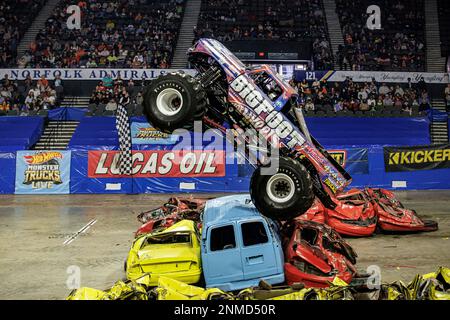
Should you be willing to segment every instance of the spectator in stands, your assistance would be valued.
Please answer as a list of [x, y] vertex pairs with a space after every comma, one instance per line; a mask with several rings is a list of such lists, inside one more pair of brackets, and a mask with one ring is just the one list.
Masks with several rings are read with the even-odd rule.
[[112, 78], [111, 77], [109, 73], [108, 72], [102, 80], [103, 84], [106, 88], [110, 88], [112, 87], [114, 83]]
[[37, 88], [42, 92], [46, 91], [48, 89], [49, 83], [47, 79], [46, 79], [44, 75], [43, 74], [37, 82]]
[[32, 91], [30, 89], [30, 91], [25, 99], [25, 106], [26, 106], [28, 110], [34, 110], [37, 101]]
[[379, 94], [381, 95], [385, 95], [389, 93], [390, 93], [390, 88], [385, 84], [387, 83], [383, 83], [380, 87], [379, 90]]
[[138, 92], [136, 97], [135, 102], [136, 104], [141, 105], [143, 104], [143, 97], [141, 92]]
[[308, 111], [313, 111], [315, 110], [315, 106], [311, 98], [307, 98], [305, 106], [305, 110]]
[[116, 111], [117, 109], [117, 104], [116, 102], [112, 97], [106, 105], [105, 110], [110, 111]]
[[445, 89], [444, 92], [446, 104], [448, 106], [450, 106], [450, 82]]

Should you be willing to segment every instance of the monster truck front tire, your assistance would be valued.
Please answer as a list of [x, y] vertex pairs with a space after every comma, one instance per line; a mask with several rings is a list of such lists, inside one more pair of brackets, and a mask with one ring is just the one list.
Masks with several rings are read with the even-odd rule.
[[169, 133], [178, 128], [184, 128], [190, 130], [193, 128], [194, 121], [198, 120], [201, 121], [205, 112], [207, 104], [206, 94], [200, 83], [191, 76], [181, 72], [162, 75], [152, 81], [150, 85], [145, 89], [143, 106], [144, 113], [151, 124], [160, 130]]
[[252, 176], [250, 184], [250, 192], [252, 200], [256, 208], [264, 215], [272, 219], [287, 220], [294, 218], [306, 212], [311, 206], [315, 197], [313, 192], [311, 178], [303, 165], [297, 161], [286, 157], [280, 157], [277, 172], [272, 175], [262, 175], [260, 166], [255, 170]]

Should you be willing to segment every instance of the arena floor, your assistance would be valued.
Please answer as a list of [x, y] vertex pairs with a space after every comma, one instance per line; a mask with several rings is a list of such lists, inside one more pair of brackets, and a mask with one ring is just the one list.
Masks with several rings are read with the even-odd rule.
[[[118, 195], [8, 196], [0, 196], [0, 272], [1, 278], [0, 299], [64, 299], [70, 291], [65, 283], [69, 280], [68, 267], [79, 266], [81, 273], [81, 285], [102, 289], [110, 287], [114, 282], [124, 276], [123, 263], [133, 238], [133, 233], [140, 226], [136, 218], [138, 213], [161, 205], [171, 195]], [[450, 266], [450, 216], [449, 201], [450, 191], [410, 191], [397, 193], [400, 200], [426, 218], [437, 220], [439, 224], [439, 232], [405, 235], [377, 235], [369, 238], [349, 239], [359, 256], [357, 267], [363, 271], [370, 265], [377, 265], [381, 268], [382, 281], [392, 281], [398, 279], [409, 281], [415, 274], [434, 271], [440, 265]], [[81, 230], [81, 234], [69, 243], [68, 238]], [[211, 197], [216, 195], [207, 194], [200, 197]], [[91, 226], [86, 230], [85, 226]]]

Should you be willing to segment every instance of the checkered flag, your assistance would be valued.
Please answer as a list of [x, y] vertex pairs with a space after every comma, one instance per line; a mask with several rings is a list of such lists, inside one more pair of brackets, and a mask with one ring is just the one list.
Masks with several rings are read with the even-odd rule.
[[116, 113], [116, 126], [118, 133], [119, 137], [120, 151], [119, 163], [120, 173], [123, 175], [131, 175], [132, 171], [132, 146], [130, 125], [126, 109], [122, 104], [118, 104], [118, 107]]

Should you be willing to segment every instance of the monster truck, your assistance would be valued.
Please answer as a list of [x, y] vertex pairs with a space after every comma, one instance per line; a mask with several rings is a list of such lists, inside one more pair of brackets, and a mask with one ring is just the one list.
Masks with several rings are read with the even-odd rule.
[[250, 194], [256, 208], [263, 214], [274, 219], [286, 220], [302, 214], [307, 211], [317, 196], [326, 207], [335, 208], [332, 195], [344, 189], [351, 181], [351, 177], [324, 149], [308, 132], [301, 112], [297, 107], [297, 92], [267, 65], [248, 68], [221, 43], [211, 39], [200, 39], [188, 52], [189, 61], [197, 72], [195, 76], [191, 76], [181, 71], [162, 75], [149, 84], [144, 93], [144, 112], [151, 124], [160, 130], [167, 132], [180, 128], [192, 129], [194, 121], [201, 121], [208, 126], [224, 131], [229, 128], [242, 132], [250, 128], [263, 135], [265, 139], [278, 147], [279, 154], [276, 173], [267, 176], [261, 168], [268, 165], [267, 159], [257, 153], [256, 169], [251, 177], [250, 186]]

